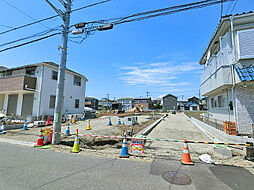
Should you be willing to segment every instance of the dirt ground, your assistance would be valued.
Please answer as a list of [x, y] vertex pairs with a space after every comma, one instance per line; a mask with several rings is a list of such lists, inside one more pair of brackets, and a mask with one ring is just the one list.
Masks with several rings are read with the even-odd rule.
[[[116, 116], [111, 116], [113, 126], [108, 126], [108, 116], [104, 116], [96, 119], [91, 120], [91, 130], [86, 131], [87, 121], [77, 122], [77, 124], [71, 124], [70, 129], [71, 133], [75, 134], [76, 129], [79, 129], [80, 146], [82, 151], [78, 154], [84, 154], [88, 155], [115, 158], [119, 158], [121, 151], [122, 141], [121, 139], [117, 139], [86, 137], [82, 136], [83, 134], [106, 135], [115, 136], [122, 135], [123, 130], [129, 130], [133, 129], [135, 134], [143, 129], [159, 118], [153, 118], [148, 115], [138, 116], [138, 121], [142, 125], [129, 126], [117, 125], [118, 117]], [[148, 136], [148, 138], [156, 139], [183, 140], [186, 138], [189, 140], [206, 141], [210, 141], [197, 128], [180, 113], [175, 114], [177, 115], [171, 114], [160, 123], [158, 125]], [[132, 155], [128, 160], [151, 162], [153, 161], [155, 157], [162, 157], [164, 158], [181, 160], [183, 149], [183, 143], [174, 142], [156, 141], [146, 142], [145, 147], [145, 154], [141, 155]], [[211, 155], [216, 164], [232, 165], [242, 167], [254, 167], [254, 162], [247, 161], [243, 159], [244, 155], [244, 150], [232, 148], [233, 156], [232, 158], [226, 157], [214, 152], [212, 145], [202, 144], [189, 144], [190, 151], [192, 160], [195, 162], [200, 162], [198, 157], [202, 154], [207, 154]], [[4, 138], [32, 142], [36, 142], [37, 140], [40, 128], [30, 128], [27, 132], [20, 129], [16, 130], [11, 130], [6, 134], [0, 136], [0, 138]], [[70, 153], [72, 149], [74, 141], [74, 136], [66, 137], [67, 136], [62, 136], [60, 145], [55, 145], [51, 148], [57, 151], [66, 152]], [[63, 134], [66, 130], [66, 126], [62, 127]], [[130, 147], [130, 141], [128, 141], [128, 147]], [[121, 122], [123, 122], [123, 118], [121, 118]]]

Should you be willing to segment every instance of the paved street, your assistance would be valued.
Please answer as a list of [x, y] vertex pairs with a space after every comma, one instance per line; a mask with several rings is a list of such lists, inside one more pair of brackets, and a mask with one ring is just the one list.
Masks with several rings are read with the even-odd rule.
[[[6, 143], [0, 143], [0, 179], [1, 189], [10, 190], [50, 189], [201, 189], [245, 189], [243, 190], [253, 189], [254, 183], [254, 176], [247, 170], [243, 168], [220, 166], [216, 166], [197, 163], [193, 166], [182, 166], [179, 161], [174, 160], [156, 159], [153, 163], [145, 162], [138, 162], [114, 159], [94, 157], [83, 155], [54, 152], [51, 150], [40, 150], [18, 145], [13, 145]], [[191, 180], [190, 185], [173, 185], [166, 181], [162, 178], [162, 174], [169, 171], [177, 171], [190, 176]]]

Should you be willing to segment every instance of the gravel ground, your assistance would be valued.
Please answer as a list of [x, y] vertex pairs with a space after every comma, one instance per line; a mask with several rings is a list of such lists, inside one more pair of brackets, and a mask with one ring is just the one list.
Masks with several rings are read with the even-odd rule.
[[[153, 138], [167, 139], [174, 140], [184, 140], [185, 137], [187, 140], [202, 141], [211, 141], [202, 133], [189, 121], [181, 114], [177, 114], [175, 115], [171, 114], [166, 118], [147, 136]], [[198, 161], [201, 154], [209, 154], [215, 162], [217, 164], [231, 165], [235, 166], [246, 167], [254, 167], [254, 162], [243, 160], [244, 152], [243, 150], [239, 150], [233, 149], [232, 152], [234, 157], [230, 158], [214, 152], [212, 145], [202, 144], [188, 144], [192, 160], [194, 161]], [[182, 156], [183, 148], [183, 143], [174, 142], [170, 142], [154, 141], [148, 146], [146, 150], [147, 154], [151, 154], [153, 156], [158, 156], [181, 160]]]
[[[210, 140], [204, 135], [189, 121], [181, 114], [169, 114], [169, 116], [162, 121], [148, 136], [150, 138], [154, 138], [176, 140], [182, 140], [186, 138], [189, 140], [206, 141]], [[75, 133], [76, 129], [79, 128], [79, 134], [114, 135], [121, 135], [123, 130], [134, 128], [138, 132], [147, 126], [155, 120], [155, 118], [152, 119], [147, 116], [138, 116], [138, 121], [143, 125], [127, 126], [117, 126], [118, 117], [111, 116], [113, 126], [108, 126], [108, 117], [106, 116], [91, 120], [91, 126], [92, 130], [86, 131], [87, 121], [78, 122], [77, 124], [71, 124], [70, 129], [71, 133]], [[119, 158], [122, 143], [121, 140], [117, 140], [104, 138], [93, 138], [80, 136], [80, 146], [82, 150], [79, 154], [84, 154], [96, 156], [100, 156], [114, 158]], [[183, 143], [156, 141], [151, 142], [146, 142], [145, 154], [138, 156], [139, 155], [134, 155], [126, 159], [130, 160], [152, 162], [155, 157], [160, 157], [172, 159], [181, 160], [183, 149]], [[254, 162], [243, 160], [244, 152], [243, 150], [239, 150], [233, 149], [233, 158], [226, 157], [214, 152], [212, 145], [202, 144], [189, 144], [192, 161], [199, 162], [198, 157], [202, 154], [207, 154], [211, 155], [216, 164], [230, 165], [242, 167], [254, 167]], [[37, 140], [40, 128], [31, 128], [27, 131], [22, 131], [21, 129], [8, 131], [8, 133], [0, 136], [0, 138], [6, 138], [31, 142], [36, 142]], [[62, 145], [55, 145], [52, 149], [63, 152], [70, 152], [73, 146], [74, 136], [68, 137], [62, 136]], [[62, 127], [62, 132], [65, 132], [66, 126]], [[129, 146], [130, 148], [130, 142], [128, 142]]]
[[[117, 125], [118, 117], [116, 116], [111, 116], [111, 120], [112, 124], [111, 126], [108, 126], [108, 117], [104, 116], [96, 119], [92, 119], [90, 123], [91, 127], [91, 130], [86, 130], [87, 125], [88, 121], [80, 121], [75, 124], [71, 124], [70, 127], [70, 133], [75, 134], [77, 128], [79, 131], [79, 135], [85, 134], [106, 135], [121, 135], [123, 129], [130, 129], [132, 128], [137, 131], [141, 130], [149, 124], [149, 121], [152, 122], [149, 116], [138, 116], [138, 122], [142, 124], [142, 125], [129, 126], [125, 126], [123, 125], [119, 126]], [[38, 137], [40, 129], [44, 129], [47, 127], [36, 128], [38, 127], [33, 127], [31, 128], [27, 128], [30, 130], [24, 131], [21, 129], [12, 130], [8, 130], [6, 134], [1, 135], [0, 138], [7, 138], [31, 142], [37, 142]], [[66, 129], [66, 124], [63, 124], [63, 125], [60, 132], [65, 133]], [[121, 122], [123, 122], [123, 118], [121, 118]], [[69, 137], [70, 139], [74, 138], [74, 135], [73, 137]], [[63, 137], [63, 139], [67, 139], [65, 138]]]

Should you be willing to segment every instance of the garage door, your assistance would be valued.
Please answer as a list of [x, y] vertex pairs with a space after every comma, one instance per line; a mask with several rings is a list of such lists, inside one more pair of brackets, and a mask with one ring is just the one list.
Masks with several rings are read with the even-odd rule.
[[23, 95], [22, 110], [22, 116], [30, 116], [32, 115], [33, 105], [34, 94], [25, 94]]
[[7, 111], [7, 115], [12, 115], [10, 114], [16, 115], [17, 106], [18, 94], [11, 94], [13, 95], [8, 95], [8, 104]]

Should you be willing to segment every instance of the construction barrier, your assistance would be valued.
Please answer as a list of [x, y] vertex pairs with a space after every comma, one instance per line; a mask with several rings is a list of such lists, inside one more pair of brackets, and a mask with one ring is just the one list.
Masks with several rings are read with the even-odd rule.
[[[193, 141], [187, 140], [187, 143], [193, 143], [210, 144], [214, 144], [225, 145], [242, 146], [250, 146], [250, 144], [246, 143], [245, 144], [241, 143], [227, 143], [221, 142], [197, 141]], [[141, 140], [150, 141], [157, 141], [174, 142], [179, 142], [183, 143], [185, 141], [183, 140], [179, 140], [165, 139], [161, 139], [155, 138], [157, 139], [147, 138], [131, 137], [126, 137], [127, 138], [125, 139], [138, 140], [143, 141]], [[89, 135], [83, 134], [85, 135], [80, 135], [86, 137], [105, 138], [109, 138], [120, 139], [124, 139], [125, 137], [121, 136], [115, 136], [99, 135]], [[73, 134], [69, 133], [69, 136], [74, 135], [76, 134]], [[58, 133], [61, 134], [67, 134], [65, 133]], [[54, 132], [54, 134], [57, 134], [57, 132]]]
[[235, 122], [223, 121], [223, 131], [227, 134], [236, 136], [236, 129]]

